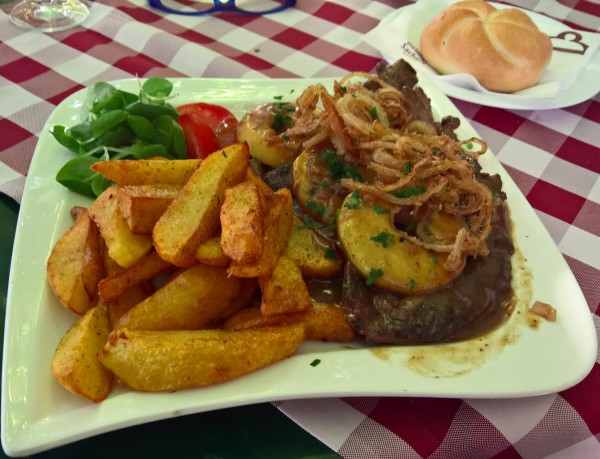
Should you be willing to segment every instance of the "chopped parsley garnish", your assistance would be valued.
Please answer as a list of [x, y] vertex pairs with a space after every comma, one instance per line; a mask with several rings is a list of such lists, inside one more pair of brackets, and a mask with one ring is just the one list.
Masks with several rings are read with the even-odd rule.
[[345, 178], [350, 178], [357, 181], [360, 181], [360, 177], [357, 171], [356, 166], [346, 163], [338, 156], [334, 150], [328, 149], [321, 153], [320, 158], [326, 162], [328, 174], [336, 181]]
[[438, 264], [438, 256], [436, 255], [432, 255], [430, 258], [433, 264], [436, 265]]
[[412, 163], [413, 162], [409, 161], [408, 162], [404, 164], [403, 168], [403, 172], [406, 173], [410, 173], [412, 170]]
[[382, 271], [384, 270], [371, 268], [371, 269], [366, 280], [366, 285], [371, 285], [378, 279], [383, 276], [384, 272]]
[[282, 100], [283, 96], [279, 95], [278, 96], [274, 96], [273, 99], [278, 100]]
[[313, 367], [315, 367], [321, 363], [321, 359], [315, 359], [309, 364]]
[[308, 209], [315, 213], [316, 214], [321, 217], [323, 216], [325, 212], [325, 208], [323, 204], [317, 202], [312, 200], [310, 200], [306, 203], [308, 208]]
[[417, 196], [422, 194], [425, 193], [425, 186], [423, 185], [421, 186], [415, 187], [411, 187], [397, 190], [391, 193], [395, 196], [401, 198], [406, 198], [414, 196]]
[[[273, 114], [274, 118], [272, 123], [270, 127], [274, 130], [279, 134], [283, 132], [294, 124], [294, 119], [287, 113], [292, 113], [296, 110], [295, 106], [287, 102], [274, 102], [272, 105], [275, 110]], [[274, 99], [281, 100], [283, 96], [275, 96]]]
[[321, 187], [326, 189], [330, 187], [330, 184], [328, 180], [323, 180], [320, 185]]
[[410, 279], [409, 284], [409, 289], [410, 291], [414, 290], [414, 289], [416, 285], [416, 281], [414, 279]]
[[335, 249], [331, 248], [327, 248], [324, 252], [324, 257], [329, 260], [333, 260], [337, 259], [337, 252]]
[[372, 208], [375, 212], [376, 214], [381, 215], [382, 215], [388, 212], [390, 210], [377, 205], [373, 205]]
[[360, 199], [359, 201], [360, 196], [360, 192], [356, 189], [350, 196], [347, 203], [345, 205], [346, 208], [351, 209], [356, 209], [360, 207]]
[[376, 120], [378, 120], [378, 113], [376, 107], [372, 107], [369, 111], [369, 116], [370, 114], [371, 119]]
[[274, 114], [274, 119], [271, 125], [272, 129], [279, 133], [292, 126], [293, 124], [293, 119], [289, 115], [278, 112]]
[[395, 242], [394, 237], [392, 234], [385, 231], [381, 232], [375, 236], [371, 237], [370, 239], [375, 242], [382, 245], [384, 248], [388, 248], [387, 247]]

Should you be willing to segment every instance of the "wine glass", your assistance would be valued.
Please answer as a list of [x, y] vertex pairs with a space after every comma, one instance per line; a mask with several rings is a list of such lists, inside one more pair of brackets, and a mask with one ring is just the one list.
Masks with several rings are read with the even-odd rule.
[[79, 24], [89, 16], [89, 8], [82, 2], [78, 0], [23, 0], [15, 5], [8, 15], [11, 22], [20, 27], [45, 32], [54, 32], [68, 29], [74, 27]]

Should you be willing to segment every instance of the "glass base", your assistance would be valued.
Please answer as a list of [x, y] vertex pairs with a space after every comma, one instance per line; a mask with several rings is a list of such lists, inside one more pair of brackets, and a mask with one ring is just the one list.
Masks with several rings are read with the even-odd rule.
[[23, 28], [45, 32], [55, 32], [65, 30], [77, 26], [87, 18], [89, 14], [88, 6], [76, 0], [26, 0], [19, 3], [13, 8], [9, 14], [9, 18], [13, 24]]

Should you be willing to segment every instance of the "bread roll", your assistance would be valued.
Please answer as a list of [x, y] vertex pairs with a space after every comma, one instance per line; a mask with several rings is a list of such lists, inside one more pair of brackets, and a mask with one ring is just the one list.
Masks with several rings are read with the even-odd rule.
[[467, 73], [472, 75], [488, 90], [507, 93], [515, 92], [536, 85], [551, 59], [552, 47], [550, 38], [538, 29], [531, 19], [523, 12], [513, 8], [497, 9], [482, 0], [468, 0], [451, 5], [429, 23], [422, 32], [420, 39], [420, 51], [427, 62], [441, 74]]

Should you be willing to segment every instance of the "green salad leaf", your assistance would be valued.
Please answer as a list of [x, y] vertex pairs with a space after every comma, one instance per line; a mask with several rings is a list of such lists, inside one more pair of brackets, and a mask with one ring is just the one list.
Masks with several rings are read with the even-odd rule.
[[112, 159], [139, 159], [160, 156], [170, 159], [184, 159], [188, 154], [183, 130], [177, 122], [178, 112], [169, 102], [173, 86], [171, 82], [163, 78], [149, 78], [140, 87], [139, 94], [123, 91], [106, 82], [97, 83], [89, 89], [89, 107], [87, 119], [73, 126], [53, 125], [49, 133], [63, 146], [77, 155], [65, 164], [56, 175], [56, 180], [67, 188], [84, 195], [95, 197], [113, 184], [89, 168], [96, 162]]

